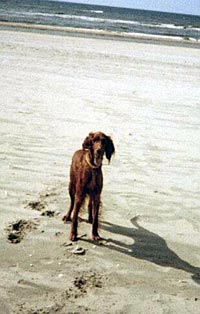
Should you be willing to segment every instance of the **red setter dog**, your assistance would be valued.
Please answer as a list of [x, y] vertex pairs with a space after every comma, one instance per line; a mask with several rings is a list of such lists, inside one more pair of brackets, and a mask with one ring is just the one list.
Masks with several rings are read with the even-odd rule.
[[[70, 171], [70, 175], [69, 192], [71, 200], [70, 207], [63, 219], [65, 221], [71, 221], [71, 227], [70, 240], [73, 241], [77, 240], [78, 214], [80, 209], [87, 195], [89, 197], [88, 214], [88, 220], [92, 225], [92, 239], [97, 240], [101, 239], [98, 233], [98, 218], [100, 202], [100, 196], [103, 185], [102, 164], [104, 153], [109, 162], [115, 151], [114, 145], [112, 139], [108, 136], [101, 132], [97, 132], [95, 133], [90, 133], [85, 139], [82, 145], [82, 149], [75, 152], [73, 156]], [[73, 211], [72, 220], [71, 218], [72, 210]]]

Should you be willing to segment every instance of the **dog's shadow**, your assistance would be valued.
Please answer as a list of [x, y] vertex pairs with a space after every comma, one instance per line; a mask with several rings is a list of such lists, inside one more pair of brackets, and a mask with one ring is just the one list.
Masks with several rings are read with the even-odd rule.
[[133, 244], [126, 244], [121, 241], [110, 239], [106, 239], [105, 245], [109, 249], [111, 249], [139, 259], [145, 260], [158, 265], [165, 267], [170, 267], [174, 268], [179, 269], [192, 274], [192, 279], [198, 284], [200, 284], [200, 268], [193, 266], [187, 262], [183, 260], [174, 252], [169, 248], [166, 242], [163, 238], [139, 225], [138, 221], [138, 217], [133, 217], [131, 221], [134, 227], [134, 228], [125, 227], [107, 222], [101, 220], [101, 228], [111, 233], [129, 237], [133, 240]]

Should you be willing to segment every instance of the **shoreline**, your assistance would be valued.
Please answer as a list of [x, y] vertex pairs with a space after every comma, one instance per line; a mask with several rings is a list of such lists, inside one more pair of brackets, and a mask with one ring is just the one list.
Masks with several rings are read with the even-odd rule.
[[184, 39], [180, 37], [164, 36], [153, 35], [138, 33], [130, 33], [106, 31], [102, 30], [90, 29], [82, 28], [64, 27], [38, 24], [34, 24], [13, 22], [8, 22], [0, 21], [0, 31], [3, 30], [27, 31], [36, 32], [42, 32], [57, 35], [55, 34], [66, 36], [73, 36], [89, 38], [100, 38], [112, 40], [117, 40], [132, 41], [146, 43], [153, 43], [157, 44], [170, 45], [174, 46], [174, 45], [193, 48], [200, 48], [200, 42], [198, 41], [188, 39], [188, 40]]

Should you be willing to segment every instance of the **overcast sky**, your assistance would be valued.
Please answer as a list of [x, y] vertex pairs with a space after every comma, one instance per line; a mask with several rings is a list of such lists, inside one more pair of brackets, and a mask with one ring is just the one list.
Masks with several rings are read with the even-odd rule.
[[71, 2], [75, 2], [91, 4], [95, 4], [113, 6], [127, 7], [132, 8], [141, 9], [152, 10], [168, 12], [181, 13], [197, 15], [200, 15], [200, 0], [123, 0], [72, 0], [68, 1], [64, 0], [62, 1]]

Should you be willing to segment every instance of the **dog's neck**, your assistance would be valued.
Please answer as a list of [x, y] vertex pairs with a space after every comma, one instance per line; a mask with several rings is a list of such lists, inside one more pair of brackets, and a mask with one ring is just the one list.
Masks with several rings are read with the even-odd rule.
[[90, 150], [88, 148], [87, 153], [85, 157], [87, 163], [89, 167], [93, 169], [97, 169], [101, 167], [102, 163], [102, 159], [97, 165], [92, 164], [91, 159], [92, 161], [92, 158]]

